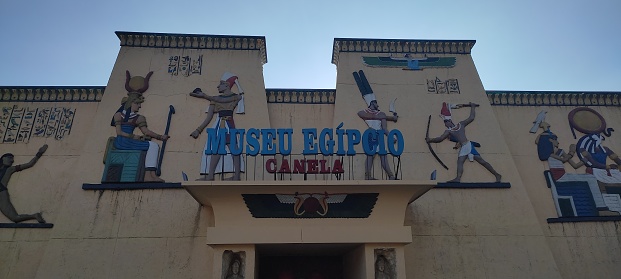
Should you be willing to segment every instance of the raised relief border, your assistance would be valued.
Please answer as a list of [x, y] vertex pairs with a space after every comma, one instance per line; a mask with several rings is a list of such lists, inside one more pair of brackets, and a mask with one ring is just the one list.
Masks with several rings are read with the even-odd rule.
[[263, 64], [267, 63], [267, 56], [264, 36], [241, 36], [219, 35], [176, 34], [166, 33], [152, 33], [130, 32], [117, 31], [116, 34], [120, 41], [120, 46], [135, 47], [165, 48], [200, 49], [215, 49], [238, 50], [260, 50], [261, 60]]
[[0, 102], [100, 102], [103, 96], [105, 90], [105, 86], [90, 86], [86, 87], [70, 86], [0, 86]]
[[332, 89], [266, 89], [266, 97], [268, 103], [279, 103], [302, 104], [334, 104], [336, 96], [336, 90]]
[[332, 63], [338, 66], [339, 56], [341, 52], [383, 53], [390, 54], [401, 53], [418, 54], [469, 54], [476, 42], [475, 40], [410, 40], [388, 39], [375, 39], [353, 38], [335, 38], [333, 45]]
[[552, 91], [485, 91], [492, 106], [620, 106], [621, 92], [574, 92]]

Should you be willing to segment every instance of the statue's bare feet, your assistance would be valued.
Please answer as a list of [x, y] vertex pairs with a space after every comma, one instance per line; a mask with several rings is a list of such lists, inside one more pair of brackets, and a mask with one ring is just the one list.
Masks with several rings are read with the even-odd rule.
[[494, 182], [500, 183], [501, 181], [501, 177], [503, 177], [499, 174], [497, 172], [495, 175], [496, 181]]
[[38, 223], [46, 223], [46, 222], [43, 218], [41, 213], [37, 213], [35, 214], [34, 214]]
[[144, 182], [148, 182], [161, 183], [165, 183], [165, 180], [162, 179], [158, 177], [152, 177], [150, 178], [145, 178]]
[[447, 181], [447, 183], [460, 183], [460, 178], [454, 178], [454, 179]]
[[207, 181], [207, 177], [206, 175], [202, 175], [201, 177], [195, 180], [196, 181]]

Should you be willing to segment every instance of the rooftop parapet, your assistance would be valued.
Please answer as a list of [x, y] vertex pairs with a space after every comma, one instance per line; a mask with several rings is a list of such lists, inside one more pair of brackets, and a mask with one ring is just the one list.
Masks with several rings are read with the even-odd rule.
[[470, 54], [472, 48], [476, 42], [475, 40], [414, 40], [392, 39], [375, 39], [353, 38], [335, 38], [333, 46], [332, 63], [338, 66], [339, 56], [340, 52], [354, 52], [377, 53], [401, 53], [444, 54]]
[[621, 92], [610, 92], [566, 91], [488, 91], [486, 93], [491, 105], [500, 106], [619, 106], [621, 101]]
[[0, 86], [0, 102], [100, 102], [103, 96], [106, 86]]
[[153, 33], [135, 32], [115, 31], [116, 35], [120, 40], [120, 46], [136, 47], [159, 48], [174, 48], [197, 49], [214, 49], [237, 50], [259, 50], [261, 55], [261, 60], [263, 64], [267, 63], [267, 56], [265, 40], [265, 36], [244, 36], [222, 35], [179, 34], [165, 33]]

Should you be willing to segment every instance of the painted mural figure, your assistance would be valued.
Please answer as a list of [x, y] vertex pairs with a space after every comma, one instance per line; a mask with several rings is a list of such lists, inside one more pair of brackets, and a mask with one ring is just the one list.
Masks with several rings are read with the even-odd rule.
[[570, 150], [567, 154], [563, 149], [558, 148], [559, 144], [558, 137], [550, 130], [550, 126], [546, 121], [540, 122], [539, 126], [543, 129], [543, 132], [537, 136], [536, 141], [538, 154], [541, 161], [547, 161], [550, 173], [555, 184], [553, 191], [558, 191], [556, 188], [563, 186], [557, 182], [586, 182], [588, 186], [594, 201], [596, 207], [603, 210], [607, 208], [596, 178], [593, 174], [585, 173], [586, 174], [570, 173], [565, 171], [564, 163], [569, 163], [575, 169], [585, 165], [581, 162], [574, 162], [572, 159], [575, 154], [575, 144], [570, 145]]
[[[593, 173], [599, 182], [611, 184], [621, 183], [621, 173], [618, 166], [621, 165], [621, 160], [617, 154], [609, 148], [601, 144], [605, 140], [604, 136], [610, 137], [614, 130], [606, 127], [606, 122], [600, 114], [592, 109], [584, 107], [580, 107], [571, 111], [568, 116], [572, 133], [574, 129], [586, 134], [579, 139], [576, 145], [576, 153], [581, 162], [587, 167], [586, 173]], [[609, 157], [615, 164], [606, 164]]]
[[[616, 153], [607, 147], [602, 145], [603, 136], [597, 134], [589, 134], [579, 140], [577, 146], [577, 151], [580, 159], [587, 167], [587, 172], [593, 173], [598, 181], [605, 183], [621, 183], [621, 173], [619, 170], [619, 165], [621, 165], [621, 160]], [[607, 159], [609, 158], [615, 162], [615, 164], [607, 164]]]
[[23, 221], [36, 219], [39, 223], [43, 223], [47, 222], [43, 218], [41, 213], [29, 214], [18, 214], [11, 201], [8, 191], [8, 184], [11, 177], [14, 173], [33, 167], [41, 156], [44, 154], [48, 147], [45, 143], [38, 151], [34, 158], [27, 163], [13, 166], [14, 160], [14, 155], [10, 153], [7, 153], [1, 156], [2, 165], [0, 168], [0, 211], [13, 222], [18, 223]]
[[[366, 101], [367, 108], [357, 113], [360, 118], [364, 120], [368, 127], [368, 130], [372, 130], [371, 136], [364, 142], [362, 142], [368, 149], [377, 152], [379, 149], [379, 142], [384, 135], [388, 135], [387, 125], [387, 121], [392, 121], [397, 122], [398, 116], [394, 107], [394, 101], [391, 103], [390, 110], [393, 114], [392, 116], [388, 116], [383, 112], [381, 112], [374, 93], [363, 71], [362, 70], [352, 73], [363, 99]], [[367, 155], [365, 163], [365, 180], [375, 180], [372, 171], [374, 155]], [[396, 177], [391, 170], [386, 155], [379, 155], [382, 168], [386, 173], [389, 180], [394, 180]]]
[[[216, 113], [216, 119], [212, 126], [218, 133], [221, 128], [227, 130], [236, 128], [233, 115], [236, 108], [238, 114], [244, 113], [243, 102], [243, 91], [238, 81], [238, 77], [231, 73], [227, 72], [223, 74], [217, 89], [220, 96], [210, 96], [202, 92], [201, 88], [197, 88], [189, 95], [191, 96], [208, 100], [210, 104], [207, 111], [207, 116], [197, 129], [192, 132], [190, 136], [196, 139], [211, 121]], [[246, 168], [240, 155], [232, 155], [230, 152], [230, 138], [227, 133], [226, 140], [227, 154], [221, 159], [222, 155], [217, 154], [213, 155], [208, 155], [203, 152], [201, 163], [201, 174], [206, 176], [204, 179], [209, 181], [214, 180], [215, 173], [234, 173], [232, 180], [240, 180], [241, 173]], [[240, 93], [236, 94], [230, 90], [235, 83]], [[204, 152], [210, 149], [206, 140]]]
[[[397, 122], [398, 116], [396, 113], [392, 116], [388, 116], [383, 112], [379, 110], [379, 106], [373, 94], [367, 94], [362, 96], [368, 103], [368, 107], [364, 110], [358, 112], [358, 116], [365, 121], [369, 129], [375, 130], [377, 133], [372, 133], [373, 137], [369, 137], [368, 142], [362, 143], [369, 146], [371, 150], [377, 151], [378, 149], [380, 137], [388, 134], [387, 125], [387, 121], [392, 121]], [[372, 174], [372, 169], [374, 157], [373, 155], [367, 155], [365, 165], [365, 180], [375, 180]], [[381, 165], [389, 180], [393, 180], [396, 179], [388, 163], [387, 155], [380, 155]]]
[[448, 182], [460, 183], [463, 172], [463, 166], [466, 159], [467, 158], [471, 161], [475, 160], [495, 176], [495, 182], [501, 182], [501, 175], [495, 171], [491, 164], [485, 161], [475, 149], [476, 145], [467, 139], [465, 132], [465, 127], [474, 121], [475, 117], [475, 108], [479, 105], [471, 102], [469, 104], [455, 105], [453, 108], [470, 107], [471, 109], [470, 114], [468, 118], [456, 124], [453, 123], [450, 110], [451, 108], [447, 103], [444, 103], [441, 111], [441, 116], [447, 129], [441, 136], [434, 138], [426, 138], [427, 143], [438, 143], [450, 137], [450, 140], [456, 142], [456, 149], [459, 149], [457, 165], [457, 173], [456, 177]]
[[[138, 114], [141, 105], [144, 101], [144, 97], [138, 92], [130, 92], [127, 97], [123, 98], [121, 107], [113, 116], [112, 124], [115, 128], [117, 136], [114, 141], [114, 147], [121, 150], [141, 150], [146, 151], [144, 182], [166, 182], [156, 175], [159, 148], [158, 144], [149, 139], [154, 138], [163, 141], [169, 140], [169, 135], [160, 135], [148, 129], [146, 118], [142, 115]], [[132, 134], [137, 127], [142, 132], [144, 136]]]

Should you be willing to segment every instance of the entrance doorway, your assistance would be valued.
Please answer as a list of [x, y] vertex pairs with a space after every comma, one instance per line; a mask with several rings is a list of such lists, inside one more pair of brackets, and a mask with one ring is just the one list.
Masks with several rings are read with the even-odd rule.
[[361, 245], [357, 244], [278, 244], [276, 245], [257, 245], [257, 269], [258, 278], [265, 279], [342, 279], [346, 278], [345, 273], [348, 268], [346, 258], [353, 251]]

